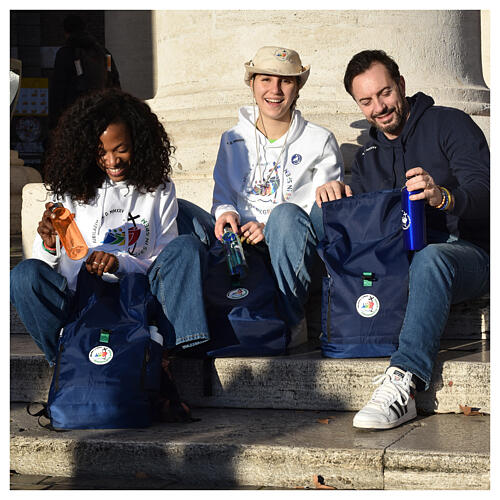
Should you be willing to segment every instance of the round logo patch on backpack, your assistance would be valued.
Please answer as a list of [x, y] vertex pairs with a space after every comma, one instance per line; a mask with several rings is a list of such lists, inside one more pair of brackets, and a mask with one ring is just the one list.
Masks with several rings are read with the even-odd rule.
[[237, 300], [242, 299], [248, 296], [249, 292], [247, 289], [243, 288], [237, 288], [232, 290], [231, 290], [227, 293], [226, 297], [233, 300]]
[[380, 305], [379, 301], [375, 295], [371, 294], [364, 294], [357, 299], [356, 306], [357, 313], [366, 318], [370, 318], [376, 315], [380, 309]]
[[97, 346], [90, 351], [89, 356], [89, 360], [94, 364], [99, 365], [103, 365], [109, 363], [113, 357], [113, 353], [112, 349], [106, 346]]

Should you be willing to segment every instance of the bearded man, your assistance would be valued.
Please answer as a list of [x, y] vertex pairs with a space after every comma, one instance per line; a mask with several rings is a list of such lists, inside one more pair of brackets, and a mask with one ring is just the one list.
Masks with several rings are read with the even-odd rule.
[[409, 197], [413, 200], [424, 199], [426, 204], [427, 246], [413, 255], [410, 267], [408, 299], [405, 316], [399, 336], [399, 346], [391, 357], [389, 366], [383, 375], [377, 377], [378, 386], [369, 402], [354, 416], [353, 427], [368, 429], [387, 429], [395, 427], [416, 417], [415, 392], [429, 387], [436, 357], [440, 347], [440, 338], [447, 322], [451, 304], [475, 298], [489, 292], [489, 149], [483, 133], [468, 115], [460, 110], [435, 105], [431, 97], [419, 92], [411, 97], [405, 97], [405, 81], [395, 61], [382, 50], [366, 50], [355, 55], [348, 64], [344, 79], [345, 90], [351, 95], [370, 124], [369, 141], [358, 152], [351, 168], [352, 180], [348, 185], [338, 181], [329, 182], [323, 201], [365, 192], [407, 187], [408, 191], [422, 191]]

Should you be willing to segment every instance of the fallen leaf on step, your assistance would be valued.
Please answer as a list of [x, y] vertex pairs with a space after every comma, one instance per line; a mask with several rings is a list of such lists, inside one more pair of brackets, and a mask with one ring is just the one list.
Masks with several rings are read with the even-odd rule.
[[314, 477], [313, 475], [313, 480], [314, 484], [317, 489], [336, 489], [335, 487], [329, 486], [324, 484], [324, 478], [320, 475], [315, 475]]
[[148, 477], [148, 475], [144, 472], [140, 471], [136, 473], [135, 476], [138, 479], [147, 479]]
[[466, 405], [459, 405], [460, 408], [464, 415], [468, 416], [481, 415], [483, 414], [479, 411], [480, 409], [481, 408], [471, 407], [470, 407]]
[[325, 418], [321, 419], [317, 419], [317, 422], [323, 424], [327, 424], [329, 423], [329, 419], [328, 418]]

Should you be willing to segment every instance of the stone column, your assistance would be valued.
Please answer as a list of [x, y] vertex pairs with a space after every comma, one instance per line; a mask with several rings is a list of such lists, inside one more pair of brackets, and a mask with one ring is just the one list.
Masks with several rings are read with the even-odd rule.
[[150, 104], [160, 117], [178, 147], [176, 155], [179, 164], [175, 171], [176, 178], [210, 178], [215, 160], [221, 133], [236, 122], [238, 107], [251, 102], [250, 91], [243, 81], [243, 63], [251, 59], [261, 45], [277, 45], [295, 49], [300, 53], [303, 64], [311, 64], [311, 75], [305, 87], [301, 90], [298, 107], [308, 119], [332, 130], [341, 144], [346, 166], [350, 165], [354, 152], [364, 140], [367, 126], [357, 107], [343, 87], [343, 76], [347, 63], [356, 52], [366, 49], [383, 49], [395, 58], [407, 83], [408, 95], [420, 90], [433, 96], [437, 104], [453, 106], [477, 116], [489, 116], [489, 91], [483, 79], [481, 61], [481, 11], [331, 11], [155, 11], [153, 15], [156, 49], [157, 94]]
[[[22, 191], [24, 186], [29, 183], [40, 183], [42, 180], [40, 173], [35, 169], [24, 165], [24, 161], [19, 158], [18, 152], [14, 150], [10, 150], [10, 236], [21, 236]], [[10, 59], [10, 119], [12, 119], [18, 99], [22, 70], [22, 61], [15, 59]]]
[[[203, 11], [106, 11], [106, 43], [118, 63], [124, 89], [146, 99], [157, 113], [177, 146], [174, 174], [178, 195], [209, 209], [211, 204], [212, 175], [221, 133], [236, 123], [238, 107], [251, 103], [250, 91], [243, 81], [244, 65], [262, 45], [278, 45], [298, 50], [304, 64], [311, 64], [311, 76], [301, 92], [298, 106], [306, 118], [333, 130], [341, 147], [345, 163], [348, 168], [355, 152], [366, 139], [367, 124], [353, 101], [343, 88], [344, 71], [352, 55], [363, 49], [383, 49], [395, 58], [407, 83], [408, 95], [420, 90], [433, 96], [437, 104], [453, 106], [468, 111], [489, 136], [489, 90], [483, 79], [480, 42], [488, 39], [481, 35], [481, 11], [408, 11], [335, 11], [233, 11], [225, 10]], [[486, 12], [482, 22], [486, 27], [490, 16]]]

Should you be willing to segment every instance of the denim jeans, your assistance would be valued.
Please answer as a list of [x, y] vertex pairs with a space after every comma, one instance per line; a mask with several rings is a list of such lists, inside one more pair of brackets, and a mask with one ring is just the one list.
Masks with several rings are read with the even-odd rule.
[[16, 309], [19, 316], [37, 345], [41, 349], [50, 365], [53, 365], [56, 358], [58, 340], [60, 331], [67, 322], [73, 296], [72, 291], [68, 288], [66, 278], [54, 270], [46, 263], [38, 259], [29, 259], [19, 263], [10, 273], [10, 300]]
[[[270, 256], [272, 266], [281, 295], [281, 305], [286, 319], [291, 327], [298, 324], [304, 316], [304, 305], [307, 300], [312, 278], [319, 260], [316, 250], [318, 240], [317, 233], [323, 236], [322, 211], [315, 203], [310, 215], [297, 205], [290, 203], [284, 203], [275, 207], [271, 213], [265, 226], [264, 233]], [[177, 219], [179, 234], [195, 236], [204, 244], [207, 251], [215, 239], [214, 231], [215, 219], [203, 209], [185, 200], [178, 200], [179, 208], [179, 214]]]
[[313, 280], [313, 271], [316, 267], [319, 257], [316, 249], [318, 242], [317, 232], [322, 233], [322, 213], [318, 206], [314, 204], [310, 215], [297, 205], [290, 203], [282, 203], [274, 208], [269, 217], [264, 229], [265, 238], [268, 246], [271, 262], [281, 295], [281, 301], [285, 316], [290, 326], [297, 325], [305, 315], [304, 306], [309, 296], [310, 287]]
[[182, 234], [167, 244], [148, 271], [151, 290], [161, 304], [164, 312], [175, 333], [175, 337], [169, 336], [168, 347], [180, 346], [184, 348], [199, 344], [209, 339], [208, 327], [204, 308], [203, 289], [203, 277], [206, 271], [208, 254], [208, 250], [205, 244], [196, 236], [192, 234]]
[[[170, 348], [176, 346], [189, 347], [203, 342], [209, 338], [208, 328], [205, 316], [202, 287], [202, 277], [206, 269], [207, 249], [195, 235], [181, 235], [170, 242], [162, 251], [148, 271], [151, 290], [161, 304], [168, 321], [168, 331], [164, 338], [166, 347]], [[58, 340], [60, 331], [69, 320], [73, 293], [68, 287], [66, 278], [39, 259], [28, 259], [20, 263], [11, 271], [10, 282], [10, 293], [11, 301], [27, 329], [37, 345], [43, 351], [48, 362], [52, 365], [56, 358]]]
[[409, 292], [406, 312], [399, 338], [399, 348], [391, 357], [390, 366], [397, 366], [418, 376], [425, 384], [425, 390], [429, 387], [435, 360], [440, 347], [440, 339], [447, 321], [451, 304], [478, 297], [489, 291], [489, 257], [486, 252], [473, 244], [450, 235], [429, 231], [428, 241], [433, 242], [414, 254], [409, 273]]

